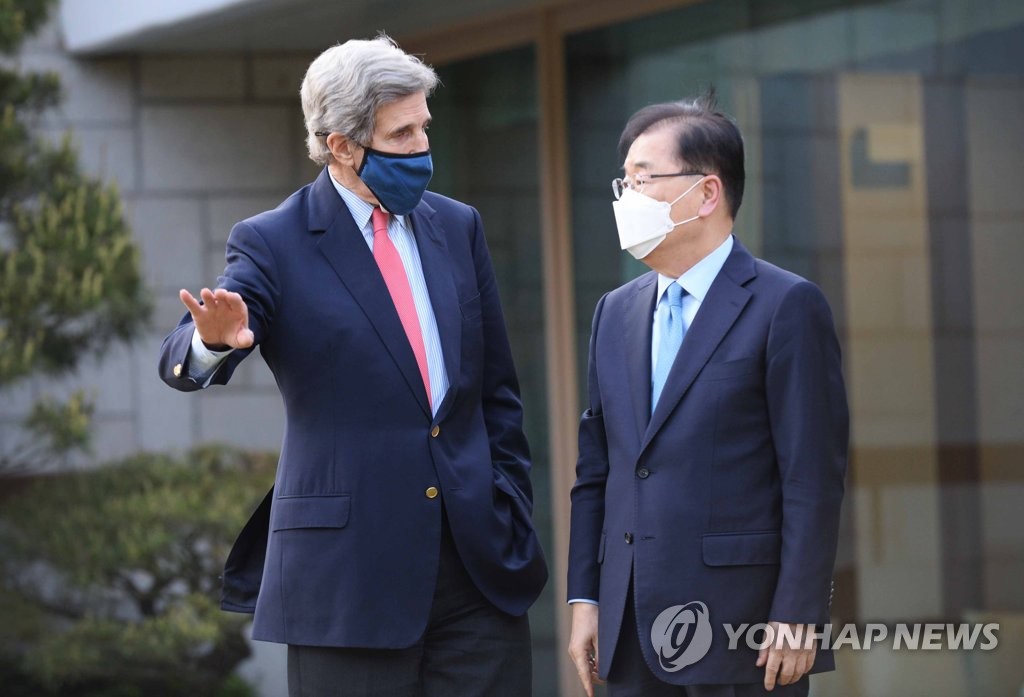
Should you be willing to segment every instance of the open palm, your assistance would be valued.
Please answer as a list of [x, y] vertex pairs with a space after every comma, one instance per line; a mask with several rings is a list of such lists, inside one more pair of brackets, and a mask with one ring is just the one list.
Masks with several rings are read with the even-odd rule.
[[200, 338], [211, 350], [222, 350], [251, 347], [254, 342], [254, 336], [248, 325], [248, 313], [246, 305], [240, 294], [221, 288], [212, 291], [208, 288], [203, 288], [200, 293], [202, 303], [185, 289], [179, 290], [179, 297], [191, 314]]

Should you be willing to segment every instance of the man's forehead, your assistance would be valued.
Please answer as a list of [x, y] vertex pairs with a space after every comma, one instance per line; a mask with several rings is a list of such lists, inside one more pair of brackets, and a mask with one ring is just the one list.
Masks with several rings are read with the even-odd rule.
[[623, 165], [624, 170], [653, 170], [676, 164], [675, 152], [669, 147], [657, 148], [646, 147], [635, 149], [631, 148]]
[[377, 118], [405, 119], [419, 118], [424, 115], [429, 116], [429, 111], [424, 93], [415, 93], [385, 103], [377, 108]]
[[625, 169], [649, 169], [674, 163], [677, 159], [675, 152], [677, 141], [671, 129], [657, 128], [643, 133], [636, 138], [630, 147], [623, 165]]
[[623, 165], [624, 169], [648, 169], [678, 164], [676, 153], [678, 141], [677, 130], [668, 125], [656, 125], [637, 136], [630, 147]]

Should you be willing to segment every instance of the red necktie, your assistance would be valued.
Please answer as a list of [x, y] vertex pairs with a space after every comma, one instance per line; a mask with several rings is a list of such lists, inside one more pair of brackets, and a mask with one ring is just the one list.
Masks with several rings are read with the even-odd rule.
[[432, 404], [428, 366], [422, 333], [409, 281], [399, 253], [387, 234], [389, 214], [378, 207], [373, 207], [372, 220], [374, 235], [373, 254], [382, 274], [416, 359], [427, 394], [428, 400]]

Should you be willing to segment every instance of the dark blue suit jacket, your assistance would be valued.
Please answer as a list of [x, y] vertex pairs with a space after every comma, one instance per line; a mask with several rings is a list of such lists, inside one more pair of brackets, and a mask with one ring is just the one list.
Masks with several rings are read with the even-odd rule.
[[[373, 255], [326, 172], [273, 209], [236, 224], [227, 242], [227, 265], [218, 285], [243, 295], [257, 345], [275, 377], [286, 407], [287, 421], [275, 486], [237, 541], [225, 569], [224, 608], [255, 613], [253, 635], [255, 639], [303, 645], [397, 648], [414, 644], [426, 626], [437, 576], [443, 504], [460, 554], [473, 582], [498, 609], [516, 616], [526, 612], [547, 580], [546, 566], [533, 526], [529, 451], [523, 432], [519, 390], [492, 267], [478, 212], [470, 207], [428, 191], [410, 217], [438, 327], [451, 388], [433, 417], [415, 358]], [[160, 376], [175, 389], [194, 390], [201, 387], [188, 377], [187, 359], [193, 327], [189, 314], [161, 346]], [[249, 351], [234, 351], [214, 375], [213, 384], [225, 384]], [[435, 499], [425, 495], [430, 486], [441, 491]]]
[[[678, 684], [750, 683], [763, 681], [763, 668], [755, 668], [756, 652], [746, 647], [730, 652], [723, 624], [782, 622], [818, 624], [827, 622], [848, 447], [848, 416], [839, 349], [828, 304], [817, 287], [801, 278], [755, 258], [737, 242], [690, 325], [653, 416], [651, 412], [651, 329], [658, 275], [649, 273], [603, 296], [595, 310], [589, 360], [589, 406], [581, 420], [576, 484], [573, 488], [568, 597], [598, 599], [600, 672], [606, 676], [614, 652], [632, 573], [640, 638], [648, 664], [661, 680]], [[706, 603], [714, 633], [709, 653], [701, 660], [674, 673], [662, 670], [650, 637], [653, 621], [665, 608], [693, 601]], [[819, 651], [813, 671], [832, 669], [832, 654]]]

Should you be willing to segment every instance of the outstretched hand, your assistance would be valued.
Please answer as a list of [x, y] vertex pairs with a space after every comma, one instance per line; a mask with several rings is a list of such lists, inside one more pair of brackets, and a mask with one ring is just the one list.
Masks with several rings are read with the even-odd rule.
[[200, 293], [203, 305], [185, 289], [179, 290], [179, 297], [190, 313], [200, 338], [209, 349], [214, 350], [243, 349], [251, 347], [254, 342], [254, 335], [248, 326], [248, 310], [240, 294], [221, 288], [212, 291], [208, 288], [203, 288]]

